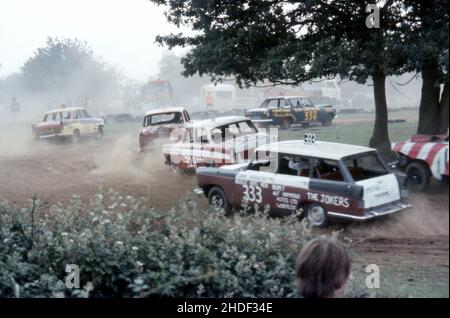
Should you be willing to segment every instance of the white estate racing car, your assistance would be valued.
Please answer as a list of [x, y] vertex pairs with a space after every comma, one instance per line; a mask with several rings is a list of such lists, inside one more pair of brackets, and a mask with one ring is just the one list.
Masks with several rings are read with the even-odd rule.
[[[191, 123], [186, 125], [182, 130], [174, 131], [178, 136], [171, 135], [171, 139], [177, 139], [179, 142], [163, 145], [163, 152], [165, 159], [165, 163], [175, 168], [180, 168], [184, 170], [193, 169], [203, 166], [219, 166], [243, 162], [247, 162], [253, 155], [255, 148], [268, 142], [268, 138], [267, 134], [259, 132], [250, 119], [244, 117], [234, 116], [225, 116]], [[277, 136], [270, 136], [270, 138], [277, 138]]]
[[208, 199], [210, 205], [214, 210], [224, 209], [227, 213], [245, 204], [250, 207], [257, 205], [262, 209], [269, 208], [271, 215], [285, 215], [301, 211], [314, 226], [324, 226], [329, 218], [340, 218], [361, 221], [397, 212], [411, 206], [402, 199], [408, 194], [405, 188], [406, 175], [393, 172], [380, 158], [375, 149], [351, 145], [326, 142], [309, 142], [293, 140], [267, 144], [257, 148], [254, 159], [249, 163], [231, 165], [219, 168], [199, 168], [196, 172], [200, 189]]

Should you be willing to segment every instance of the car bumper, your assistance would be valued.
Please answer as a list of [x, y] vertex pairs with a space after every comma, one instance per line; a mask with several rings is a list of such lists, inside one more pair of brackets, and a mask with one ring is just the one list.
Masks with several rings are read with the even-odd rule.
[[365, 210], [363, 215], [359, 216], [340, 213], [334, 212], [328, 212], [329, 217], [333, 217], [358, 221], [364, 221], [376, 218], [395, 213], [400, 211], [411, 207], [411, 204], [404, 202], [398, 201], [393, 203], [392, 203], [373, 208]]

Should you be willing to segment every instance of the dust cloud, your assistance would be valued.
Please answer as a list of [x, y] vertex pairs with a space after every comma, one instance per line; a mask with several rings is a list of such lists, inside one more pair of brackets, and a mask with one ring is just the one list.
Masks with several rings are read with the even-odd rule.
[[347, 230], [354, 235], [374, 238], [377, 237], [384, 237], [401, 238], [439, 236], [445, 235], [448, 236], [449, 232], [449, 207], [448, 184], [433, 181], [430, 185], [429, 189], [424, 193], [411, 193], [407, 200], [412, 204], [412, 208], [407, 210], [402, 211], [394, 215], [376, 220], [367, 223], [355, 224], [348, 227]]

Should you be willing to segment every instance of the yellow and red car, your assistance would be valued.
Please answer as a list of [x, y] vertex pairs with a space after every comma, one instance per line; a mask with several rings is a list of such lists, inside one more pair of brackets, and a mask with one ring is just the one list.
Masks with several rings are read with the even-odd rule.
[[101, 118], [91, 117], [84, 108], [76, 107], [71, 108], [63, 108], [57, 109], [47, 112], [41, 122], [32, 125], [32, 132], [34, 139], [61, 137], [67, 137], [71, 138], [75, 141], [77, 141], [83, 136], [92, 136], [98, 139], [103, 138], [104, 120]]

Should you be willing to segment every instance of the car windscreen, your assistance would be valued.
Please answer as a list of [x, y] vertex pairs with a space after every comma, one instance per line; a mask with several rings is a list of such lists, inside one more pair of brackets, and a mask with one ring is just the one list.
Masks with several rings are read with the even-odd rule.
[[389, 173], [385, 167], [376, 153], [366, 153], [368, 154], [363, 154], [344, 159], [343, 162], [355, 181], [359, 181], [368, 179], [384, 175]]
[[44, 122], [51, 121], [59, 121], [63, 118], [62, 117], [61, 113], [49, 113], [51, 114], [46, 114], [43, 120]]
[[170, 124], [175, 123], [180, 123], [182, 122], [182, 118], [181, 113], [177, 112], [173, 112], [171, 113], [166, 113], [150, 115], [145, 117], [144, 122], [144, 127], [150, 126], [153, 125]]
[[312, 104], [309, 100], [308, 98], [302, 97], [295, 97], [293, 98], [289, 98], [289, 100], [292, 106], [296, 107], [303, 106], [312, 106]]
[[237, 122], [217, 127], [211, 130], [211, 135], [213, 139], [217, 140], [217, 136], [221, 135], [222, 140], [228, 140], [234, 138], [257, 133], [258, 131], [251, 121], [240, 121], [242, 122]]

